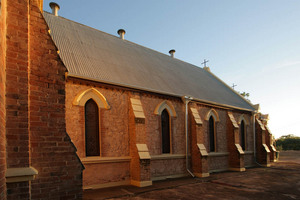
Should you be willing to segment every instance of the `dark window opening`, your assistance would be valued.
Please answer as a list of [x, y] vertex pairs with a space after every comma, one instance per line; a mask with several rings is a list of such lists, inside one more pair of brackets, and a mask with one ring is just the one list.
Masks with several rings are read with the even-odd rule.
[[162, 153], [170, 153], [170, 118], [168, 113], [166, 109], [162, 111], [161, 118], [161, 122], [162, 138]]
[[245, 127], [243, 119], [241, 122], [240, 129], [240, 144], [243, 150], [245, 150]]
[[91, 99], [86, 102], [85, 107], [85, 138], [86, 152], [86, 156], [98, 156], [100, 155], [99, 138], [99, 110], [97, 105], [95, 101]]
[[210, 152], [214, 152], [215, 150], [215, 125], [214, 118], [211, 116], [209, 119], [209, 150]]

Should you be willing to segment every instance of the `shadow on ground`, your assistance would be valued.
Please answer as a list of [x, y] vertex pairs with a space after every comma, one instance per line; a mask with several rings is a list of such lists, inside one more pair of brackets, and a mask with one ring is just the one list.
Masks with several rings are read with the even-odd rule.
[[291, 151], [287, 152], [281, 152], [280, 157], [280, 161], [273, 164], [271, 167], [267, 168], [260, 167], [248, 169], [244, 172], [227, 172], [211, 174], [211, 176], [206, 178], [190, 178], [171, 180], [156, 182], [152, 186], [144, 188], [139, 188], [132, 186], [126, 186], [95, 190], [90, 190], [84, 191], [84, 199], [87, 200], [110, 199], [131, 199], [135, 200], [158, 199], [215, 199], [222, 199], [253, 200], [262, 199], [275, 200], [300, 199], [300, 151]]

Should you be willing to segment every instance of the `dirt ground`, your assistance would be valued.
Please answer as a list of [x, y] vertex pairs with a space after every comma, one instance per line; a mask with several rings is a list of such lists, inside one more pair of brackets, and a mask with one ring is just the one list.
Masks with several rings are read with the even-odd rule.
[[212, 176], [205, 178], [188, 178], [154, 182], [153, 186], [143, 188], [139, 188], [132, 186], [126, 186], [111, 188], [84, 191], [84, 200], [101, 199], [110, 199], [114, 200], [121, 199], [143, 200], [152, 199], [206, 199], [213, 200], [218, 199], [255, 200], [259, 199], [276, 200], [300, 199], [300, 151], [287, 151], [285, 152], [280, 152], [280, 157], [278, 162], [272, 164], [272, 166], [267, 168], [259, 167], [247, 169], [246, 172], [227, 172], [210, 174]]

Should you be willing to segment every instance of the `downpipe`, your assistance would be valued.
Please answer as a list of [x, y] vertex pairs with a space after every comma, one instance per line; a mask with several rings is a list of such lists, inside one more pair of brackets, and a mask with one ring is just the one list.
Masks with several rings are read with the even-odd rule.
[[188, 104], [193, 98], [190, 96], [183, 96], [182, 99], [185, 103], [185, 128], [186, 144], [186, 169], [189, 174], [193, 177], [195, 177], [195, 175], [190, 171], [189, 166], [188, 157], [189, 147], [188, 142], [189, 144], [188, 135]]
[[253, 131], [254, 145], [254, 159], [255, 163], [257, 163], [256, 152], [256, 137], [255, 124], [255, 120], [256, 114], [254, 111], [253, 116]]

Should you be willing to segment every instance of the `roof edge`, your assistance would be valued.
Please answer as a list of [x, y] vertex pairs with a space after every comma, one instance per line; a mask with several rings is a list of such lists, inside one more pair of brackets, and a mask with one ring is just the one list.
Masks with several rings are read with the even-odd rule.
[[236, 91], [229, 86], [222, 80], [220, 78], [210, 71], [206, 71], [209, 73], [215, 78], [222, 83], [233, 92], [241, 98], [253, 108], [253, 111], [257, 109], [254, 108], [254, 105]]
[[[141, 87], [130, 85], [106, 81], [100, 81], [97, 79], [90, 78], [88, 77], [80, 76], [66, 72], [65, 76], [67, 77], [71, 77], [81, 79], [92, 81], [96, 82], [101, 83], [118, 86], [128, 88], [133, 89], [150, 92], [159, 94], [171, 96], [179, 98], [183, 97], [182, 96], [171, 93], [163, 92], [149, 89]], [[243, 111], [253, 112], [255, 111], [254, 107], [253, 110], [230, 105], [217, 103], [215, 102], [205, 100], [194, 98], [193, 101], [196, 102], [203, 103], [208, 105], [219, 106], [225, 109], [235, 109]], [[228, 87], [227, 84], [226, 86]]]

